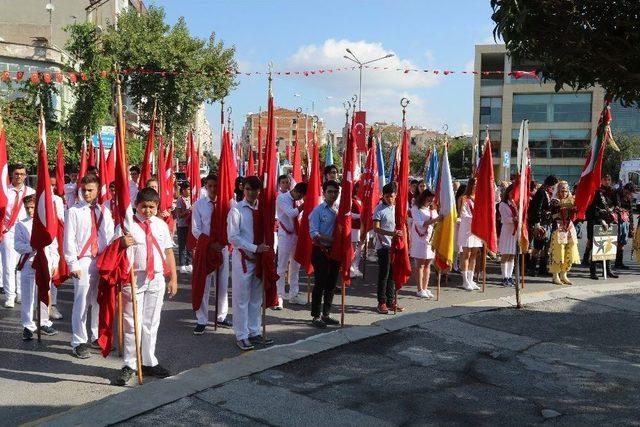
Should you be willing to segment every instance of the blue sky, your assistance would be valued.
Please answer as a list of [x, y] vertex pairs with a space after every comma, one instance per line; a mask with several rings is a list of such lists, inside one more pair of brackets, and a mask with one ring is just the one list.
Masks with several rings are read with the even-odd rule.
[[[428, 69], [472, 70], [475, 44], [493, 43], [491, 9], [488, 0], [461, 0], [448, 2], [427, 0], [324, 1], [316, 2], [273, 0], [269, 1], [155, 0], [146, 3], [164, 6], [169, 24], [184, 16], [192, 35], [205, 38], [213, 31], [225, 44], [236, 46], [236, 58], [242, 71], [265, 71], [269, 61], [273, 61], [275, 70], [299, 70], [338, 67], [350, 65], [343, 57], [348, 46], [362, 61], [392, 53], [396, 56], [379, 62], [380, 65]], [[439, 129], [446, 123], [451, 134], [470, 133], [472, 128], [473, 81], [472, 75], [438, 76], [427, 74], [365, 70], [363, 81], [363, 109], [368, 111], [368, 121], [401, 121], [399, 101], [403, 95], [411, 100], [407, 117], [409, 123]], [[283, 77], [274, 79], [274, 93], [277, 106], [310, 110], [314, 101], [316, 114], [325, 119], [330, 130], [339, 129], [344, 119], [342, 102], [358, 92], [358, 71], [348, 71], [309, 77]], [[239, 85], [226, 102], [232, 106], [236, 129], [240, 129], [245, 114], [265, 107], [267, 83], [265, 76], [238, 76]], [[219, 135], [219, 104], [207, 108], [214, 135]]]

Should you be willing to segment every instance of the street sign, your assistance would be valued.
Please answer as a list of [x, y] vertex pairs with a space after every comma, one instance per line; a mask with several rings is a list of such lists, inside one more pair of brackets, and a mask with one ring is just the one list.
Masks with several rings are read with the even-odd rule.
[[618, 225], [612, 224], [606, 229], [601, 226], [594, 226], [593, 244], [592, 249], [591, 256], [591, 261], [600, 261], [613, 260], [616, 258], [617, 248]]
[[510, 167], [510, 151], [507, 150], [503, 152], [503, 167], [508, 168]]
[[[101, 129], [100, 134], [102, 138], [103, 144], [105, 149], [111, 149], [115, 141], [115, 126], [102, 126]], [[92, 144], [94, 148], [99, 148], [99, 140], [97, 132], [91, 138]]]

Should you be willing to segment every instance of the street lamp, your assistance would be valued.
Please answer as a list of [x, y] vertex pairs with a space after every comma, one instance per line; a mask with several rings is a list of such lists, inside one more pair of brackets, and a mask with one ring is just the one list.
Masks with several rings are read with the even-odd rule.
[[359, 90], [358, 107], [360, 111], [362, 110], [361, 106], [362, 94], [362, 78], [363, 66], [375, 62], [395, 56], [392, 54], [388, 54], [382, 57], [370, 60], [363, 62], [359, 60], [351, 50], [347, 47], [346, 52], [352, 56], [350, 57], [344, 54], [344, 58], [353, 62], [357, 64], [359, 68]]

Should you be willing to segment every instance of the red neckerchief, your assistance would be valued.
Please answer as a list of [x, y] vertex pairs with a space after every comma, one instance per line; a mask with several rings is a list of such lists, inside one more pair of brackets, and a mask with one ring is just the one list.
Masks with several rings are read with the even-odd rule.
[[83, 247], [80, 253], [76, 258], [81, 259], [91, 247], [94, 243], [98, 246], [99, 230], [102, 224], [104, 216], [104, 206], [97, 204], [93, 206], [89, 205], [90, 209], [90, 214], [93, 220], [93, 210], [96, 206], [100, 209], [101, 215], [99, 219], [96, 219], [95, 228], [95, 235], [93, 232], [93, 228], [91, 234], [89, 238]]
[[4, 233], [6, 233], [9, 229], [13, 227], [17, 219], [20, 209], [21, 205], [23, 204], [23, 200], [26, 194], [26, 186], [23, 185], [22, 190], [17, 190], [14, 188], [10, 189], [16, 193], [14, 200], [14, 204], [8, 221], [5, 219]]
[[[151, 220], [147, 223], [140, 220], [137, 215], [133, 215], [133, 219], [141, 228], [145, 232], [146, 254], [147, 270], [146, 268], [147, 277], [151, 280], [155, 277], [153, 246], [157, 250], [161, 257], [163, 269], [163, 273], [166, 277], [170, 272], [167, 265], [164, 254], [151, 230]], [[149, 233], [146, 232], [148, 228]]]
[[[259, 220], [260, 219], [257, 208], [254, 208], [248, 204], [248, 203], [242, 206], [251, 209], [253, 218], [253, 242], [257, 247], [262, 243], [263, 237], [262, 229], [262, 225]], [[241, 256], [241, 261], [244, 274], [247, 272], [247, 261], [256, 262], [259, 256], [260, 255], [256, 253], [254, 257], [250, 256], [245, 250], [238, 248]]]

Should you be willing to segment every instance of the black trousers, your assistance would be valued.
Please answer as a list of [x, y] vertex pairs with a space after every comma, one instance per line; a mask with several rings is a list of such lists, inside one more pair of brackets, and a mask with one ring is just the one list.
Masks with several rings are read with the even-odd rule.
[[377, 297], [379, 304], [387, 303], [388, 305], [393, 303], [395, 299], [395, 284], [392, 275], [392, 268], [390, 260], [390, 248], [382, 248], [377, 250], [378, 263], [379, 271], [378, 269], [377, 292]]
[[183, 266], [191, 264], [191, 255], [186, 248], [187, 239], [188, 233], [188, 227], [177, 227], [178, 252], [178, 266]]
[[322, 313], [323, 316], [328, 316], [331, 310], [333, 298], [339, 272], [339, 262], [329, 259], [325, 253], [317, 247], [313, 247], [312, 252], [311, 260], [314, 270], [314, 287], [312, 292], [311, 313], [312, 317], [318, 317]]

